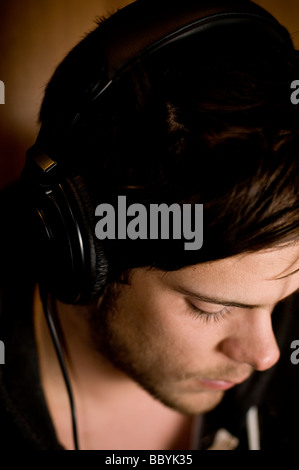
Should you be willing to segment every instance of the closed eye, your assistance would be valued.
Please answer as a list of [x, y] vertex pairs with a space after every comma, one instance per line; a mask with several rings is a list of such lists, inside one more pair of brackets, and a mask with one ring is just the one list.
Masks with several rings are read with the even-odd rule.
[[222, 319], [223, 319], [229, 314], [231, 310], [229, 307], [225, 306], [221, 309], [217, 311], [213, 312], [209, 312], [202, 309], [196, 306], [188, 299], [187, 298], [187, 303], [188, 309], [195, 317], [200, 319], [206, 322], [213, 321], [218, 322]]

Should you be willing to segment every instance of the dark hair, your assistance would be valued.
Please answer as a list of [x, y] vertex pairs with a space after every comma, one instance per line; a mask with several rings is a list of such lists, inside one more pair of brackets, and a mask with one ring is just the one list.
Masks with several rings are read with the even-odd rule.
[[[145, 204], [156, 202], [202, 203], [204, 207], [204, 245], [199, 251], [186, 251], [180, 241], [128, 240], [109, 240], [102, 242], [108, 258], [111, 281], [127, 269], [140, 266], [151, 266], [168, 270], [293, 242], [299, 235], [299, 178], [298, 165], [299, 143], [299, 109], [290, 102], [290, 83], [299, 76], [299, 53], [293, 50], [286, 50], [246, 35], [237, 38], [221, 31], [204, 44], [193, 39], [190, 44], [186, 40], [181, 47], [171, 47], [128, 66], [113, 88], [95, 105], [87, 105], [106, 77], [106, 64], [102, 62], [98, 46], [106, 20], [76, 46], [57, 69], [47, 88], [40, 115], [44, 135], [50, 135], [45, 145], [47, 151], [59, 161], [65, 162], [85, 179], [93, 204], [89, 212], [93, 224], [95, 206], [103, 202], [115, 203], [116, 195], [126, 195], [128, 200]], [[77, 124], [75, 118], [78, 109], [83, 110]]]

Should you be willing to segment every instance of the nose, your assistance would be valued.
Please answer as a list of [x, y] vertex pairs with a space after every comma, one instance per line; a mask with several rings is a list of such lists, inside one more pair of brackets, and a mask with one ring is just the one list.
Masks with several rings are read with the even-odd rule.
[[249, 364], [253, 368], [258, 371], [263, 371], [273, 366], [278, 360], [280, 356], [280, 352], [276, 340], [272, 327], [271, 313], [272, 309], [253, 309], [242, 316], [242, 322], [234, 329], [230, 333], [220, 344], [220, 351], [236, 362]]

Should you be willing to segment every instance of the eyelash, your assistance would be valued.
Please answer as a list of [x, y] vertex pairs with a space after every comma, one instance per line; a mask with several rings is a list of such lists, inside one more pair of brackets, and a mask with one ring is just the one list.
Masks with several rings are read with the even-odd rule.
[[190, 310], [195, 317], [200, 319], [207, 323], [211, 321], [218, 322], [225, 318], [230, 312], [229, 308], [227, 307], [226, 306], [219, 311], [214, 313], [206, 312], [205, 311], [200, 309], [188, 301], [188, 306]]

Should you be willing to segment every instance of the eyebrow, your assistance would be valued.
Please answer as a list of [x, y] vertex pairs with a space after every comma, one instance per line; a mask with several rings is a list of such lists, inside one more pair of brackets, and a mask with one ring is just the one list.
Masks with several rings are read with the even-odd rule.
[[227, 306], [235, 306], [233, 307], [252, 309], [259, 308], [262, 306], [260, 305], [242, 303], [234, 301], [226, 300], [215, 297], [207, 297], [199, 293], [194, 292], [183, 287], [178, 285], [177, 285], [173, 287], [177, 291], [182, 293], [193, 297], [205, 302], [215, 304]]
[[[215, 297], [207, 297], [199, 293], [194, 292], [183, 287], [179, 285], [175, 285], [174, 290], [193, 297], [204, 302], [220, 305], [226, 306], [230, 306], [249, 309], [261, 308], [263, 306], [260, 304], [250, 304], [242, 303], [234, 301], [226, 300]], [[299, 288], [293, 292], [289, 295], [280, 301], [285, 300], [295, 294], [299, 294]], [[292, 274], [291, 272], [287, 277]]]

